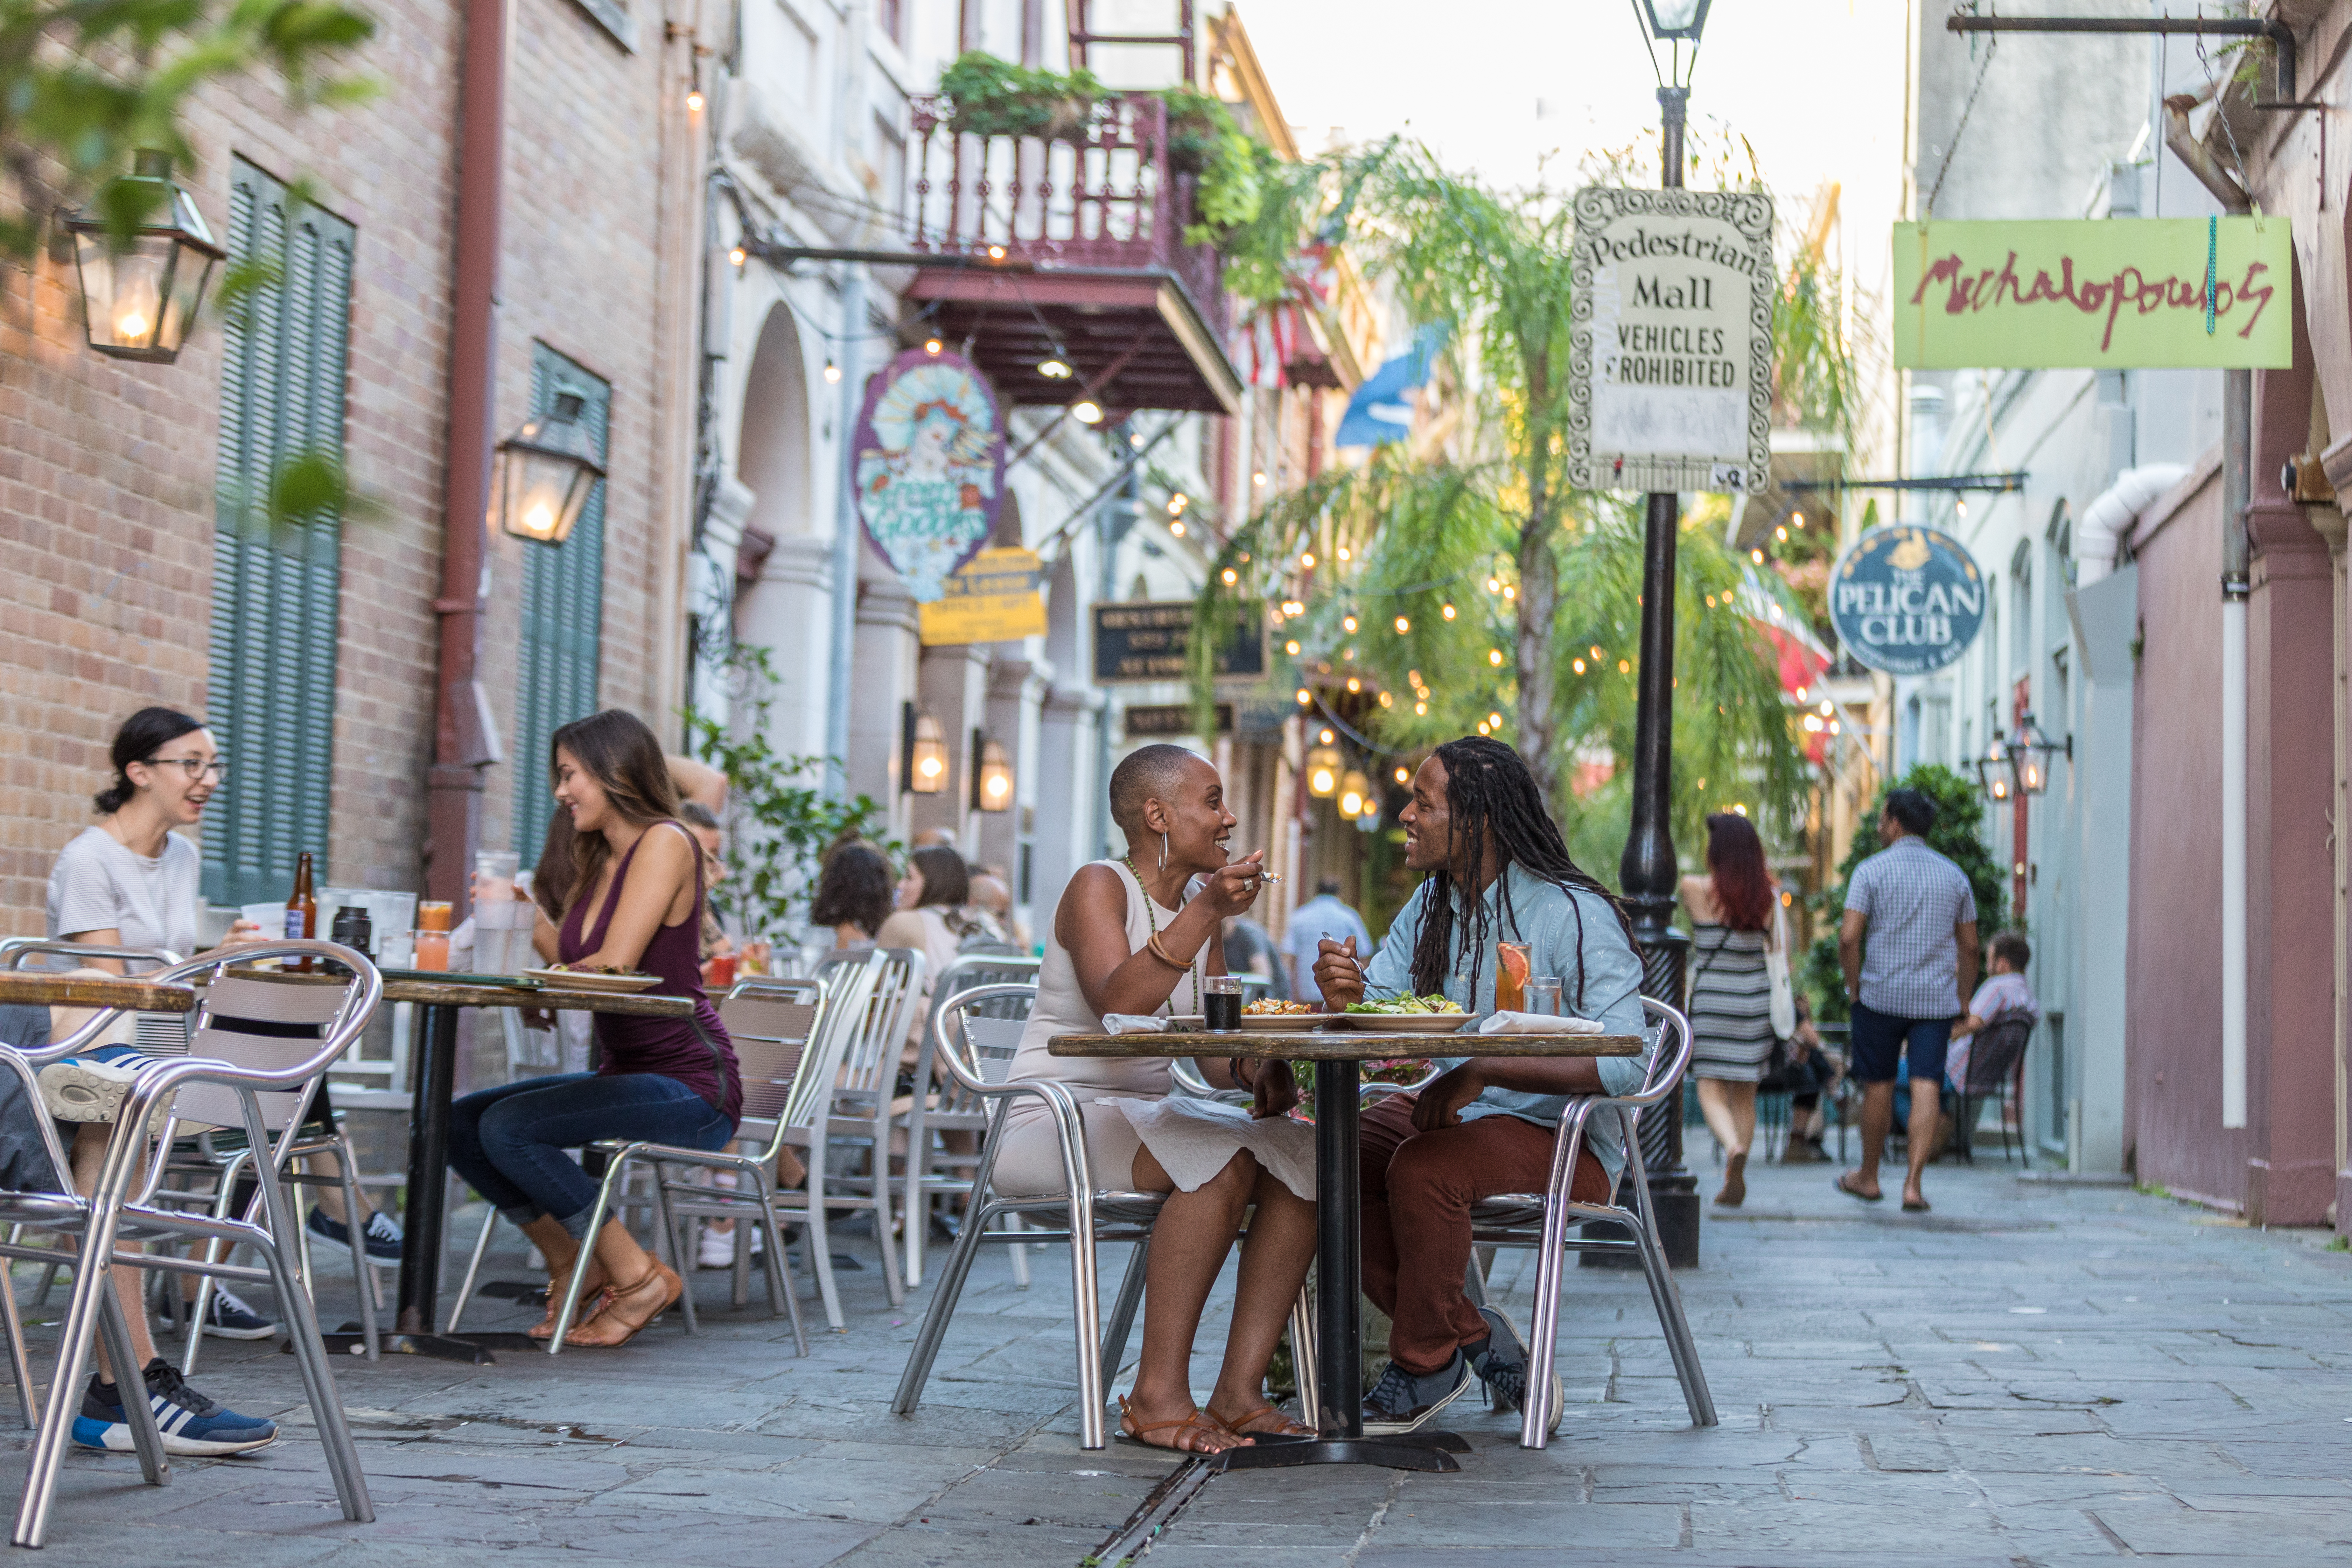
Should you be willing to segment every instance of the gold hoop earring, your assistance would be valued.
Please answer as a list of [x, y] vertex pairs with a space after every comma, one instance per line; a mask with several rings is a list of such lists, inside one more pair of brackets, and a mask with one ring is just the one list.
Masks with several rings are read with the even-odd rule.
[[1159, 869], [1164, 871], [1167, 862], [1169, 841], [1169, 835], [1164, 831], [1161, 836], [1162, 843]]

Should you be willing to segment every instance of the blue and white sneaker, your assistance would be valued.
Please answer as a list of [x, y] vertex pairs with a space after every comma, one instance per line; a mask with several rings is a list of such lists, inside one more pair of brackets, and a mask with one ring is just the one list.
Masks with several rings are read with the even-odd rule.
[[[1486, 1322], [1490, 1332], [1485, 1348], [1469, 1359], [1472, 1370], [1486, 1387], [1490, 1406], [1516, 1412], [1524, 1410], [1528, 1389], [1528, 1353], [1513, 1323], [1500, 1309], [1486, 1305], [1477, 1309]], [[1556, 1372], [1550, 1381], [1548, 1431], [1557, 1434], [1564, 1413], [1564, 1388]]]
[[75, 1122], [114, 1122], [138, 1069], [154, 1058], [129, 1046], [113, 1045], [63, 1059], [40, 1068], [37, 1079], [48, 1113], [56, 1120]]
[[[381, 1211], [372, 1214], [362, 1236], [370, 1263], [395, 1267], [401, 1262], [404, 1234], [398, 1222]], [[310, 1246], [347, 1257], [351, 1250], [348, 1226], [327, 1215], [321, 1207], [312, 1207], [305, 1224]]]
[[277, 1324], [257, 1312], [231, 1291], [216, 1284], [207, 1304], [202, 1325], [203, 1331], [210, 1336], [238, 1340], [259, 1340], [272, 1338], [278, 1329]]
[[[195, 1457], [220, 1456], [253, 1451], [276, 1440], [278, 1431], [272, 1421], [238, 1415], [188, 1386], [176, 1368], [159, 1358], [148, 1363], [142, 1381], [167, 1454]], [[116, 1386], [93, 1376], [71, 1431], [76, 1446], [99, 1451], [134, 1452], [133, 1437]]]

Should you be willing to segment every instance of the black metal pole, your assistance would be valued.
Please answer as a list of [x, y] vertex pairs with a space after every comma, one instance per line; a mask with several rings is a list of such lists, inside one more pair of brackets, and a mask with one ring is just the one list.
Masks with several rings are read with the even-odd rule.
[[[1674, 929], [1678, 868], [1670, 827], [1670, 801], [1678, 495], [1654, 491], [1647, 498], [1631, 825], [1619, 879], [1643, 961], [1643, 994], [1680, 1008], [1688, 935]], [[1693, 1267], [1697, 1261], [1700, 1208], [1695, 1177], [1683, 1162], [1681, 1106], [1673, 1103], [1642, 1121], [1651, 1199], [1668, 1261], [1676, 1267]], [[1663, 183], [1667, 189], [1682, 187], [1687, 87], [1661, 87]]]
[[426, 1005], [419, 1008], [417, 1054], [415, 1067], [415, 1092], [409, 1155], [403, 1253], [397, 1288], [395, 1329], [398, 1333], [428, 1336], [435, 1333], [440, 1268], [445, 1242], [448, 1116], [454, 1086], [457, 1007]]
[[1354, 1059], [1315, 1063], [1315, 1104], [1318, 1182], [1317, 1293], [1318, 1382], [1321, 1410], [1308, 1417], [1325, 1436], [1355, 1439], [1363, 1437], [1361, 1325], [1359, 1308], [1360, 1283], [1360, 1203], [1358, 1161], [1360, 1068]]

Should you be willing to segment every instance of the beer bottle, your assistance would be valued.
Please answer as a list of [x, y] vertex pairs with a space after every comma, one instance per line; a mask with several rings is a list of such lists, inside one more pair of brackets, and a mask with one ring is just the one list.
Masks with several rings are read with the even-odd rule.
[[[314, 937], [317, 919], [312, 854], [304, 850], [299, 855], [293, 892], [287, 902], [284, 934], [289, 939], [306, 939]], [[312, 971], [313, 962], [306, 958], [297, 963], [282, 966], [306, 973]]]

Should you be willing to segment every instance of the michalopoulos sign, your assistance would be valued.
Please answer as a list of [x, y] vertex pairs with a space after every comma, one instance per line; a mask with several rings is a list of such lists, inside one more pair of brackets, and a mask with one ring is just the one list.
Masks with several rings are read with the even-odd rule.
[[1893, 674], [1919, 676], [1943, 668], [1959, 658], [1980, 632], [1986, 607], [1986, 588], [1975, 562], [1957, 541], [1938, 531], [1900, 524], [1866, 531], [1836, 564], [1828, 586], [1833, 625], [1849, 651], [1864, 665]]
[[2283, 368], [2292, 363], [2291, 228], [2285, 216], [1897, 224], [1894, 241], [1894, 359], [1897, 368]]

